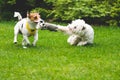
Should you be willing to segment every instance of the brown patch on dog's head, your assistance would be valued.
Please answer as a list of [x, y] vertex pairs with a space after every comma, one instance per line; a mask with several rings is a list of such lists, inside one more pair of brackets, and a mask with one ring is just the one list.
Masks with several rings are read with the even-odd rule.
[[29, 13], [28, 11], [27, 16], [31, 21], [38, 23], [40, 21], [40, 17], [39, 13]]

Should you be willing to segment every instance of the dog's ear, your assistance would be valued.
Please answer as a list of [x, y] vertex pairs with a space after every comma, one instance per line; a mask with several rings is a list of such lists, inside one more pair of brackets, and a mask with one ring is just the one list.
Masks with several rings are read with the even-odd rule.
[[30, 11], [27, 11], [27, 17], [30, 17]]
[[83, 26], [82, 30], [85, 30], [85, 27]]
[[40, 18], [41, 18], [41, 16], [39, 12], [37, 12]]

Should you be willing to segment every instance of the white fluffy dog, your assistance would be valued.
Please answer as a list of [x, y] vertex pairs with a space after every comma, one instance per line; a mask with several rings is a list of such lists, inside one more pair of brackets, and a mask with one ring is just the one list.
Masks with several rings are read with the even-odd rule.
[[26, 45], [30, 45], [30, 42], [28, 38], [30, 36], [34, 36], [34, 40], [32, 44], [34, 45], [32, 46], [35, 46], [38, 39], [38, 29], [43, 26], [44, 26], [44, 22], [40, 17], [39, 13], [27, 13], [27, 18], [23, 18], [22, 20], [22, 17], [19, 12], [15, 12], [14, 15], [14, 17], [18, 17], [18, 21], [19, 20], [15, 26], [14, 29], [14, 43], [17, 43], [17, 37], [20, 32], [23, 36], [23, 43], [22, 41], [23, 48], [27, 48]]
[[72, 22], [72, 23], [67, 25], [67, 27], [65, 26], [56, 26], [59, 28], [57, 29], [68, 34], [69, 36], [68, 40], [66, 41], [71, 45], [83, 46], [87, 44], [92, 44], [94, 39], [94, 31], [92, 27], [86, 23], [85, 22], [84, 20], [78, 19], [73, 21]]

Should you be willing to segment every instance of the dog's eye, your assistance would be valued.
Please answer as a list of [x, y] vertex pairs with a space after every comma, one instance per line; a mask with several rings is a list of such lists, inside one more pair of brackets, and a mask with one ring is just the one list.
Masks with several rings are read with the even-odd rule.
[[35, 16], [34, 19], [37, 19], [37, 16]]
[[76, 29], [76, 26], [73, 28]]

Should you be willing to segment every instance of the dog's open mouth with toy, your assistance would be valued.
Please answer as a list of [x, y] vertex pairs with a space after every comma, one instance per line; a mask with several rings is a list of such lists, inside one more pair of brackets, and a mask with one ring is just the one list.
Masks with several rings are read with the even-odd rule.
[[34, 36], [34, 40], [32, 44], [34, 46], [35, 46], [38, 39], [38, 29], [39, 29], [44, 26], [45, 26], [45, 23], [44, 22], [40, 17], [39, 13], [29, 13], [28, 11], [27, 16], [27, 17], [22, 19], [22, 17], [19, 12], [14, 12], [14, 17], [18, 17], [18, 21], [19, 20], [16, 24], [14, 28], [14, 42], [16, 45], [17, 41], [17, 37], [20, 32], [23, 36], [23, 39], [22, 44], [23, 48], [27, 48], [27, 45], [30, 45], [30, 42], [28, 38], [30, 36]]

